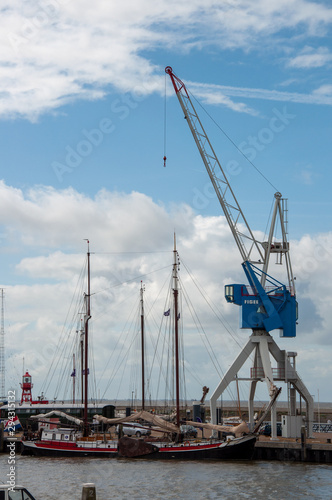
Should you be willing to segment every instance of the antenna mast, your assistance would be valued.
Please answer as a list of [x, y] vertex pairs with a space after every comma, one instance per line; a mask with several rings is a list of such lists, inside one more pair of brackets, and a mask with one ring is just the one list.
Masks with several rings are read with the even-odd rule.
[[4, 290], [2, 287], [1, 292], [1, 321], [0, 344], [0, 400], [4, 401], [6, 400], [5, 389], [5, 357], [4, 353], [5, 349], [4, 338], [5, 333], [4, 328]]

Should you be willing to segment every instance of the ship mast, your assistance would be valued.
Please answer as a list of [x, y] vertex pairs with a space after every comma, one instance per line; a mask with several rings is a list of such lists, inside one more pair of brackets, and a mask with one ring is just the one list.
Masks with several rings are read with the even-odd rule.
[[88, 276], [87, 289], [87, 293], [85, 296], [85, 305], [86, 309], [85, 320], [85, 325], [84, 362], [84, 435], [87, 436], [88, 432], [88, 370], [88, 322], [91, 317], [90, 312], [90, 261], [89, 240], [86, 240], [88, 245], [87, 260], [87, 270]]
[[75, 404], [75, 380], [76, 376], [75, 359], [75, 353], [73, 353], [73, 370], [72, 374], [73, 378], [73, 404]]
[[176, 393], [176, 424], [179, 428], [180, 422], [180, 405], [179, 372], [179, 345], [178, 322], [179, 317], [178, 308], [178, 287], [177, 264], [176, 236], [174, 232], [174, 249], [173, 253], [174, 257], [173, 264], [173, 286], [174, 308], [174, 331], [175, 353], [175, 371]]
[[142, 410], [146, 409], [145, 408], [145, 374], [144, 353], [144, 304], [143, 297], [144, 287], [142, 281], [141, 282], [140, 294], [141, 314], [141, 354], [142, 376]]
[[81, 389], [81, 404], [84, 405], [84, 325], [83, 318], [81, 318], [80, 333], [80, 357], [81, 369], [80, 373]]

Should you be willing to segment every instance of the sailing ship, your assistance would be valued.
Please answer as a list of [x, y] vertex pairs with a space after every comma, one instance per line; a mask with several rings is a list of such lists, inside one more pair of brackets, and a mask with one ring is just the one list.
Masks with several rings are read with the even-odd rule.
[[[112, 426], [119, 424], [125, 425], [138, 420], [143, 421], [143, 425], [152, 425], [152, 435], [142, 438], [136, 438], [119, 435], [118, 440], [112, 440], [110, 434], [89, 435], [88, 413], [87, 409], [88, 393], [88, 322], [91, 316], [90, 305], [90, 253], [88, 248], [88, 290], [85, 297], [86, 311], [85, 317], [84, 384], [84, 415], [83, 420], [70, 416], [66, 417], [77, 427], [50, 428], [51, 426], [43, 428], [38, 439], [22, 441], [23, 454], [31, 454], [39, 456], [84, 456], [140, 458], [163, 459], [249, 459], [253, 456], [256, 434], [250, 433], [245, 421], [236, 426], [211, 425], [207, 423], [186, 421], [182, 423], [210, 431], [212, 435], [207, 439], [184, 440], [181, 430], [180, 409], [180, 387], [179, 336], [178, 325], [180, 317], [178, 303], [178, 271], [176, 241], [174, 234], [174, 258], [172, 271], [174, 344], [175, 358], [175, 389], [176, 399], [174, 423], [145, 410], [144, 377], [144, 320], [143, 287], [141, 283], [141, 335], [142, 357], [142, 411], [122, 418], [107, 418], [101, 415], [94, 415], [94, 419], [100, 423]], [[54, 412], [33, 416], [37, 419], [46, 419], [56, 415], [62, 417], [66, 416], [63, 412]], [[162, 439], [155, 436], [162, 432]]]
[[[178, 324], [180, 316], [178, 309], [178, 273], [176, 239], [174, 234], [174, 255], [172, 276], [173, 280], [173, 310], [175, 365], [175, 381], [176, 403], [175, 423], [168, 422], [159, 416], [147, 412], [144, 408], [144, 339], [143, 335], [144, 323], [144, 315], [143, 302], [141, 297], [142, 353], [142, 411], [123, 418], [110, 419], [100, 416], [94, 416], [98, 421], [109, 425], [126, 424], [140, 419], [153, 425], [155, 431], [164, 432], [169, 438], [161, 440], [151, 435], [140, 439], [125, 436], [119, 437], [118, 446], [118, 456], [130, 458], [171, 459], [250, 459], [253, 455], [256, 438], [256, 434], [250, 432], [245, 421], [236, 426], [215, 425], [199, 422], [187, 421], [183, 423], [203, 429], [209, 430], [213, 433], [209, 439], [195, 440], [184, 440], [181, 432], [180, 409], [180, 394], [179, 337]], [[220, 434], [224, 437], [219, 439]]]
[[[111, 439], [111, 435], [104, 434], [90, 434], [88, 418], [89, 414], [88, 393], [88, 346], [89, 320], [91, 319], [90, 296], [90, 260], [89, 241], [87, 240], [88, 247], [87, 258], [87, 292], [85, 296], [84, 337], [84, 369], [83, 373], [84, 381], [84, 392], [83, 419], [77, 418], [60, 411], [55, 410], [50, 412], [32, 416], [31, 418], [38, 420], [40, 427], [39, 435], [37, 439], [22, 439], [22, 454], [27, 454], [39, 456], [85, 456], [98, 457], [103, 456], [108, 458], [117, 456], [117, 441]], [[53, 417], [61, 417], [66, 419], [72, 423], [70, 427], [51, 428], [55, 426], [48, 419]]]

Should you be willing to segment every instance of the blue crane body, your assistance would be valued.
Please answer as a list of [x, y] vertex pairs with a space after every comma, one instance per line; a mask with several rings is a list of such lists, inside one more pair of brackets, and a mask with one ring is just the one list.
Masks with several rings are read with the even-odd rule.
[[282, 337], [296, 337], [297, 305], [295, 296], [284, 285], [268, 275], [266, 275], [267, 281], [270, 285], [268, 290], [264, 289], [256, 276], [262, 271], [247, 261], [242, 265], [251, 287], [241, 284], [233, 284], [225, 286], [225, 298], [227, 302], [241, 306], [240, 319], [240, 328], [246, 329], [259, 330], [265, 329], [268, 333], [273, 330], [279, 329]]

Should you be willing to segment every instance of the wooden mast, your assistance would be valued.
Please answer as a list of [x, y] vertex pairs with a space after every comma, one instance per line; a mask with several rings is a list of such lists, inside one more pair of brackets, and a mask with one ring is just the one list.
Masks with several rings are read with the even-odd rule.
[[73, 404], [75, 404], [75, 382], [76, 376], [75, 359], [75, 353], [73, 353], [73, 370], [72, 374], [73, 378]]
[[180, 400], [179, 377], [179, 346], [178, 323], [179, 318], [178, 307], [178, 287], [177, 264], [176, 236], [174, 232], [174, 249], [173, 254], [174, 258], [173, 263], [173, 285], [174, 307], [174, 331], [175, 353], [175, 371], [176, 393], [176, 424], [179, 428], [180, 422]]
[[[81, 403], [83, 406], [84, 402], [84, 326], [81, 317], [80, 341], [80, 356], [81, 368], [80, 372], [81, 384]], [[83, 411], [83, 418], [84, 416], [84, 409]]]
[[88, 322], [91, 316], [90, 315], [90, 261], [89, 240], [86, 240], [88, 245], [87, 260], [88, 283], [87, 284], [87, 293], [85, 296], [86, 305], [85, 326], [84, 365], [84, 435], [87, 436], [88, 434], [88, 370], [89, 372], [88, 365]]
[[144, 288], [141, 280], [140, 298], [141, 308], [141, 355], [142, 377], [142, 410], [146, 409], [145, 408], [145, 370], [144, 357], [145, 359], [144, 352], [144, 305], [143, 296]]

